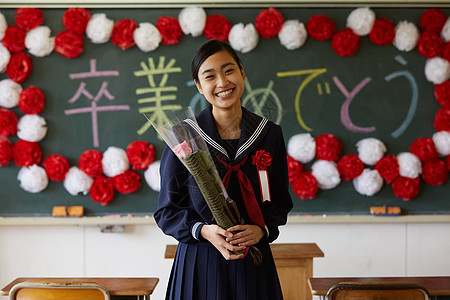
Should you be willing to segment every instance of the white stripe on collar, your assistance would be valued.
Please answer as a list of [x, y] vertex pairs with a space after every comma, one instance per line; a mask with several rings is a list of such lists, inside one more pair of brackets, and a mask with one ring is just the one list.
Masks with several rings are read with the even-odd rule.
[[241, 154], [248, 148], [250, 147], [252, 143], [256, 140], [262, 131], [265, 125], [267, 124], [268, 120], [269, 119], [263, 118], [255, 131], [252, 135], [238, 150], [235, 157], [236, 158]]

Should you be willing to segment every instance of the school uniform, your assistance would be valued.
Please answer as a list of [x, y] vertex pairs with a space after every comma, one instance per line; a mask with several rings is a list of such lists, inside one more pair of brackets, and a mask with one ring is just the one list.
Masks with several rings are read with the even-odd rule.
[[[247, 255], [242, 259], [227, 261], [213, 245], [199, 235], [202, 225], [214, 223], [213, 217], [194, 179], [184, 166], [167, 146], [161, 159], [160, 173], [161, 177], [161, 188], [157, 210], [154, 215], [155, 220], [164, 233], [177, 239], [179, 243], [167, 290], [166, 299], [247, 300], [271, 300], [282, 299], [281, 289], [269, 243], [275, 240], [279, 234], [278, 226], [286, 224], [288, 212], [293, 208], [292, 200], [288, 191], [288, 175], [285, 145], [280, 126], [247, 110], [242, 107], [241, 134], [239, 140], [223, 141], [217, 130], [210, 106], [195, 116], [199, 126], [191, 124], [193, 129], [203, 136], [221, 178], [227, 177], [227, 190], [230, 198], [235, 201], [246, 224], [256, 224], [264, 228], [266, 234], [256, 246], [262, 254], [262, 264], [255, 266], [251, 255]], [[256, 152], [262, 150], [271, 154], [272, 163], [267, 167], [269, 198], [266, 191], [261, 193], [260, 176], [257, 168], [251, 161]], [[253, 191], [253, 202], [246, 196]], [[251, 205], [256, 206], [249, 214], [247, 210]], [[263, 220], [256, 220], [255, 214], [261, 216]]]

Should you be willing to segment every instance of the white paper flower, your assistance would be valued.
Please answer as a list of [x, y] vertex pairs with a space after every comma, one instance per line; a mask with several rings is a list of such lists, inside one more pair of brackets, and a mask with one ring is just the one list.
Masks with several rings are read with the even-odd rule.
[[334, 188], [341, 182], [339, 171], [337, 169], [336, 164], [337, 163], [323, 160], [318, 160], [311, 166], [312, 173], [317, 180], [319, 188], [326, 190]]
[[203, 8], [194, 6], [187, 6], [181, 10], [178, 16], [179, 23], [182, 30], [185, 35], [191, 34], [194, 38], [195, 37], [202, 35], [204, 28], [206, 24], [207, 15]]
[[9, 62], [11, 55], [9, 51], [5, 48], [1, 42], [0, 43], [0, 73], [1, 73], [5, 72], [7, 65]]
[[0, 12], [0, 40], [4, 39], [3, 38], [8, 25], [7, 24], [6, 20], [4, 15]]
[[17, 106], [18, 105], [20, 93], [22, 92], [22, 88], [20, 84], [13, 81], [13, 80], [9, 79], [5, 79], [0, 81], [0, 106], [6, 108], [12, 108]]
[[243, 22], [234, 25], [231, 29], [229, 33], [228, 39], [231, 46], [236, 50], [245, 53], [252, 51], [257, 45], [259, 40], [259, 36], [254, 25], [250, 23], [244, 26]]
[[444, 42], [446, 42], [450, 41], [450, 17], [449, 17], [446, 22], [441, 31], [441, 38], [442, 38]]
[[353, 10], [347, 18], [347, 27], [353, 29], [354, 33], [360, 36], [364, 36], [369, 34], [373, 26], [376, 17], [374, 12], [369, 8], [365, 7], [361, 7]]
[[435, 84], [439, 84], [449, 79], [450, 75], [450, 63], [446, 60], [440, 57], [433, 57], [435, 58], [428, 59], [426, 60], [425, 69], [425, 73], [427, 80]]
[[86, 195], [88, 194], [94, 180], [94, 179], [90, 177], [82, 171], [77, 167], [73, 166], [68, 171], [64, 180], [63, 184], [65, 188], [71, 195], [76, 196], [80, 193]]
[[411, 178], [417, 178], [422, 172], [422, 166], [419, 158], [415, 155], [409, 152], [402, 152], [397, 155], [397, 159], [399, 164], [399, 172], [401, 176]]
[[357, 142], [356, 146], [357, 146], [358, 155], [361, 160], [364, 164], [372, 166], [376, 164], [384, 155], [387, 150], [383, 142], [375, 138], [366, 138]]
[[287, 149], [288, 154], [293, 158], [302, 163], [307, 163], [313, 160], [315, 156], [315, 151], [316, 147], [315, 140], [309, 133], [303, 133], [301, 134], [297, 134], [291, 137], [288, 142]]
[[149, 52], [154, 50], [158, 47], [160, 43], [162, 38], [160, 33], [156, 27], [153, 24], [146, 22], [140, 23], [138, 28], [133, 32], [133, 37], [136, 44], [141, 51], [145, 52]]
[[39, 26], [27, 32], [25, 40], [25, 45], [29, 52], [33, 55], [38, 57], [42, 57], [47, 56], [53, 51], [55, 42], [55, 38], [51, 36], [51, 31], [49, 27], [45, 26]]
[[375, 194], [380, 191], [383, 185], [383, 180], [378, 171], [377, 170], [373, 170], [366, 168], [361, 175], [354, 179], [353, 182], [354, 187], [357, 192], [363, 195], [369, 196], [373, 196]]
[[98, 14], [93, 14], [88, 23], [86, 29], [86, 36], [90, 39], [92, 43], [99, 44], [106, 43], [110, 39], [114, 25], [114, 21], [107, 18], [104, 13], [96, 13]]
[[19, 119], [18, 124], [18, 129], [17, 136], [21, 139], [31, 142], [38, 142], [42, 140], [46, 136], [47, 130], [47, 125], [46, 120], [42, 117], [38, 115], [24, 115]]
[[103, 171], [106, 176], [111, 177], [121, 174], [130, 168], [130, 166], [126, 151], [120, 148], [111, 146], [104, 152], [102, 161]]
[[436, 149], [440, 156], [445, 156], [450, 155], [450, 132], [446, 131], [440, 131], [433, 134], [432, 139], [433, 140], [436, 147]]
[[160, 162], [159, 160], [153, 162], [144, 173], [144, 176], [147, 183], [151, 189], [157, 192], [159, 192], [161, 187], [160, 182], [161, 179], [160, 174]]
[[278, 34], [279, 39], [281, 44], [282, 45], [289, 50], [294, 50], [300, 48], [305, 43], [307, 36], [307, 32], [303, 23], [301, 23], [297, 20], [288, 20], [285, 21], [281, 30]]
[[38, 193], [44, 190], [48, 185], [48, 178], [44, 168], [37, 165], [33, 165], [29, 167], [22, 167], [19, 172], [17, 178], [20, 182], [20, 187], [26, 191], [32, 193]]
[[402, 21], [397, 24], [395, 31], [395, 36], [393, 44], [399, 51], [403, 51], [407, 52], [415, 48], [418, 42], [420, 35], [419, 31], [417, 27], [414, 23], [406, 21]]

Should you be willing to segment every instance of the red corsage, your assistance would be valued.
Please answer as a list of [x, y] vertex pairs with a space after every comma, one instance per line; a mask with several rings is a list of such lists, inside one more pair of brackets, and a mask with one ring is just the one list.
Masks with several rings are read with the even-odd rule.
[[272, 159], [269, 152], [267, 152], [264, 150], [258, 150], [255, 155], [252, 156], [252, 164], [256, 166], [258, 170], [267, 170], [267, 166], [268, 167], [271, 165], [272, 161]]
[[409, 149], [411, 153], [412, 153], [418, 157], [422, 162], [426, 162], [427, 161], [438, 157], [438, 153], [435, 146], [434, 142], [431, 138], [424, 137], [420, 138], [419, 138], [412, 143]]
[[288, 154], [287, 157], [288, 173], [289, 179], [289, 183], [293, 183], [295, 180], [303, 170], [303, 165], [299, 162], [290, 156]]
[[437, 132], [438, 131], [450, 131], [450, 107], [444, 107], [439, 110], [436, 115], [434, 122], [434, 126]]
[[25, 50], [25, 42], [26, 32], [22, 29], [17, 26], [13, 25], [12, 26], [8, 26], [5, 31], [4, 36], [2, 40], [2, 43], [8, 51], [12, 53], [19, 52]]
[[103, 168], [102, 164], [103, 154], [100, 152], [96, 150], [87, 150], [83, 152], [78, 161], [78, 165], [79, 169], [83, 171], [84, 173], [93, 178], [95, 178], [103, 174]]
[[17, 133], [18, 129], [18, 119], [14, 112], [4, 108], [0, 108], [0, 136], [5, 136], [14, 135]]
[[163, 16], [158, 18], [156, 26], [161, 35], [161, 43], [165, 45], [172, 45], [177, 44], [182, 36], [182, 31], [181, 27], [177, 18], [169, 16]]
[[392, 155], [387, 155], [382, 158], [375, 164], [374, 169], [378, 171], [380, 175], [388, 184], [393, 182], [399, 175], [399, 164], [396, 156]]
[[331, 134], [326, 133], [319, 136], [315, 138], [316, 146], [316, 158], [320, 160], [333, 161], [337, 161], [342, 148], [341, 144], [335, 136]]
[[155, 157], [155, 152], [153, 144], [148, 144], [147, 141], [136, 141], [129, 144], [126, 150], [127, 156], [131, 165], [133, 170], [140, 170], [147, 169], [150, 164], [154, 161]]
[[391, 20], [386, 18], [382, 18], [375, 20], [375, 21], [371, 30], [369, 34], [369, 37], [373, 44], [382, 46], [384, 45], [388, 45], [392, 43], [395, 37], [395, 27]]
[[421, 15], [420, 20], [420, 26], [426, 30], [429, 31], [433, 32], [440, 33], [447, 20], [447, 18], [443, 12], [438, 9], [433, 8], [429, 9], [428, 9]]
[[6, 72], [9, 78], [18, 83], [25, 81], [29, 77], [31, 73], [33, 68], [33, 64], [31, 56], [22, 52], [17, 52], [12, 55], [8, 63], [6, 68]]
[[364, 170], [364, 164], [358, 156], [359, 155], [353, 154], [349, 154], [344, 156], [337, 162], [337, 168], [339, 173], [342, 177], [343, 180], [352, 180], [359, 176]]
[[221, 15], [212, 15], [207, 17], [205, 27], [203, 31], [203, 33], [207, 39], [217, 39], [224, 42], [228, 40], [228, 36], [230, 31], [231, 31], [232, 26], [228, 19]]
[[438, 33], [428, 31], [424, 31], [426, 32], [421, 33], [418, 41], [417, 48], [418, 51], [423, 57], [428, 58], [433, 58], [433, 57], [441, 55], [442, 52], [444, 47], [444, 44], [441, 38]]
[[411, 178], [400, 176], [398, 176], [395, 180], [392, 185], [393, 192], [396, 197], [401, 198], [405, 201], [408, 201], [416, 197], [419, 192], [420, 184], [420, 179], [419, 177], [415, 178]]
[[70, 166], [67, 159], [63, 156], [58, 154], [53, 154], [49, 156], [43, 161], [43, 165], [49, 179], [53, 181], [59, 182], [64, 180], [68, 171], [69, 171]]
[[134, 20], [128, 19], [124, 19], [117, 21], [114, 25], [111, 37], [111, 42], [115, 45], [119, 47], [123, 50], [125, 50], [135, 45], [133, 34], [138, 25]]
[[333, 20], [327, 16], [321, 15], [313, 15], [306, 24], [306, 28], [309, 36], [314, 39], [320, 41], [328, 40], [332, 37], [336, 30], [336, 26]]
[[115, 191], [114, 190], [114, 186], [113, 179], [111, 178], [107, 178], [103, 176], [98, 176], [94, 181], [91, 187], [89, 192], [91, 199], [95, 202], [101, 203], [102, 206], [108, 205], [110, 203], [114, 196]]
[[41, 113], [44, 108], [45, 104], [45, 97], [43, 93], [38, 87], [31, 86], [23, 90], [20, 94], [18, 105], [22, 112], [26, 114], [37, 114]]
[[67, 9], [63, 15], [62, 19], [63, 23], [66, 28], [67, 29], [72, 31], [79, 35], [81, 35], [85, 33], [87, 25], [91, 17], [91, 16], [90, 12], [86, 9], [85, 8], [75, 7], [76, 8], [71, 8]]
[[140, 186], [140, 175], [135, 172], [130, 170], [126, 170], [124, 173], [117, 175], [113, 177], [114, 184], [114, 188], [121, 193], [126, 194], [132, 193], [136, 191]]
[[35, 28], [42, 24], [44, 20], [44, 16], [42, 11], [40, 9], [36, 8], [25, 7], [23, 8], [17, 8], [15, 12], [16, 14], [15, 22], [18, 27], [26, 31], [30, 31], [30, 30]]
[[13, 157], [13, 145], [6, 137], [0, 136], [0, 167], [4, 166], [9, 164], [9, 163]]
[[443, 106], [448, 107], [450, 107], [450, 81], [448, 80], [440, 84], [435, 85], [434, 92], [435, 97], [438, 103]]
[[445, 162], [437, 158], [425, 162], [423, 165], [422, 172], [422, 177], [425, 182], [431, 185], [441, 185], [447, 180], [448, 174], [447, 166], [446, 166]]
[[315, 197], [318, 190], [318, 184], [316, 179], [312, 174], [312, 173], [304, 171], [295, 180], [292, 184], [292, 187], [293, 191], [300, 199], [305, 200], [309, 200], [314, 198]]
[[78, 57], [83, 51], [84, 43], [83, 36], [77, 34], [69, 30], [65, 30], [58, 33], [55, 37], [55, 43], [54, 50], [58, 53], [64, 57], [69, 58], [69, 59]]
[[42, 156], [42, 152], [40, 147], [37, 142], [31, 142], [23, 140], [19, 140], [19, 141], [15, 143], [13, 148], [14, 152], [13, 155], [13, 159], [17, 166], [22, 167], [28, 167], [35, 164], [39, 164], [41, 160]]
[[360, 42], [360, 37], [354, 33], [352, 29], [349, 28], [338, 31], [333, 37], [332, 40], [332, 49], [340, 56], [351, 56], [355, 54], [359, 48]]
[[279, 33], [283, 26], [284, 19], [280, 12], [274, 8], [271, 7], [267, 9], [262, 9], [261, 11], [255, 20], [255, 27], [257, 31], [262, 37], [267, 39], [275, 36]]

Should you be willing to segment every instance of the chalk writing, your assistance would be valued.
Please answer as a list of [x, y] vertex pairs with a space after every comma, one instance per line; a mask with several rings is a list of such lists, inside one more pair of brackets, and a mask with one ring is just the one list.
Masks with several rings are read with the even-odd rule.
[[[280, 124], [283, 114], [283, 108], [280, 100], [276, 93], [273, 90], [273, 82], [271, 79], [268, 84], [266, 88], [260, 88], [253, 90], [248, 79], [245, 82], [247, 94], [242, 101], [242, 105], [250, 108], [255, 113], [270, 119], [275, 123]], [[275, 115], [271, 116], [273, 111], [275, 111]], [[275, 107], [275, 109], [272, 108], [272, 103]]]

